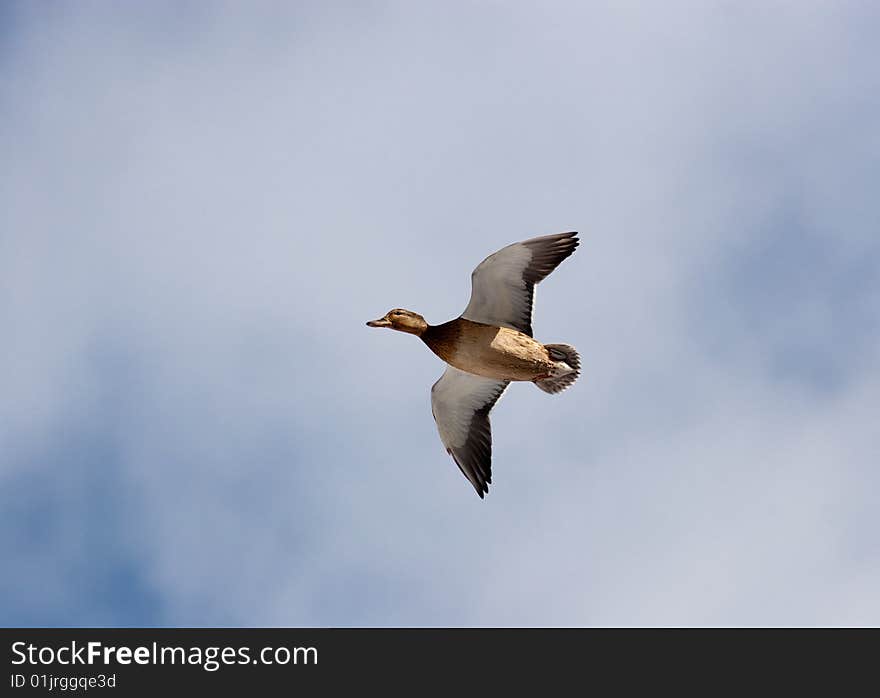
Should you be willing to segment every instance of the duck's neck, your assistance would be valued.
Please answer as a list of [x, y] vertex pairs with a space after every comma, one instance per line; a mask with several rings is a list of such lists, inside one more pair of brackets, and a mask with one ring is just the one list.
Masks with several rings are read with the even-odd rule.
[[408, 322], [407, 324], [395, 326], [393, 329], [406, 333], [415, 335], [422, 338], [432, 327], [425, 321], [421, 319], [417, 322]]
[[452, 355], [459, 338], [460, 332], [460, 324], [457, 319], [435, 326], [427, 325], [425, 330], [419, 336], [431, 350], [444, 361], [448, 361]]

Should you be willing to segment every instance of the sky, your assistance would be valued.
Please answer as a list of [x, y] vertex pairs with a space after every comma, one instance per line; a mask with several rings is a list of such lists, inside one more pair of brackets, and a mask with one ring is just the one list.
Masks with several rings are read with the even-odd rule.
[[[0, 18], [0, 492], [0, 624], [7, 626], [880, 626], [880, 196], [880, 9], [871, 2], [483, 2], [250, 3], [3, 2]], [[412, 336], [364, 327], [395, 306], [416, 310], [434, 324], [456, 317], [468, 303], [470, 270], [484, 257], [510, 242], [564, 230], [579, 230], [582, 244], [538, 289], [533, 325], [538, 340], [576, 345], [584, 372], [573, 388], [555, 397], [515, 383], [493, 411], [494, 483], [482, 502], [443, 450], [431, 416], [429, 391], [444, 365]]]

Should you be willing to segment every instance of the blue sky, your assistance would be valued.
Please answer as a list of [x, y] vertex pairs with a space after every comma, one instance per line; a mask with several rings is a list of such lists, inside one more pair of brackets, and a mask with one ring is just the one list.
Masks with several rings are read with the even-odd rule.
[[[880, 625], [880, 473], [876, 429], [880, 398], [880, 54], [880, 14], [873, 3], [486, 3], [153, 3], [142, 9], [103, 3], [7, 4], [0, 18], [0, 320], [6, 329], [0, 373], [0, 623], [15, 625]], [[468, 301], [470, 270], [487, 254], [518, 239], [579, 229], [583, 245], [539, 288], [534, 325], [538, 339], [577, 345], [586, 370], [574, 388], [557, 397], [515, 384], [493, 413], [495, 482], [485, 502], [478, 499], [441, 447], [431, 416], [428, 393], [443, 365], [413, 338], [363, 327], [391, 307], [409, 307], [436, 324], [459, 314]]]

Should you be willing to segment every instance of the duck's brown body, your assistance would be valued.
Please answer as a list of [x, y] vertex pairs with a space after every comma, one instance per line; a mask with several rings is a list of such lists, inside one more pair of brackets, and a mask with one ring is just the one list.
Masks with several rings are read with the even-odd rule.
[[436, 326], [429, 326], [420, 336], [430, 349], [443, 360], [458, 369], [474, 374], [494, 379], [530, 381], [547, 376], [555, 367], [544, 345], [524, 333], [508, 328], [478, 323], [460, 318]]

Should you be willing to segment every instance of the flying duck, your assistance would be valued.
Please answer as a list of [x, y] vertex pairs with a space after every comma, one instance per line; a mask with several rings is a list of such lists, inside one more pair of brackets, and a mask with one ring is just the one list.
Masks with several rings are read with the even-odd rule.
[[431, 389], [432, 411], [440, 437], [447, 451], [481, 498], [487, 493], [491, 478], [491, 435], [489, 413], [511, 381], [530, 381], [549, 394], [559, 393], [574, 383], [580, 372], [580, 360], [575, 348], [567, 344], [542, 344], [532, 337], [532, 316], [535, 287], [575, 250], [579, 243], [576, 231], [537, 237], [509, 245], [484, 259], [472, 273], [472, 291], [469, 303], [460, 317], [439, 325], [430, 326], [420, 314], [404, 309], [392, 309], [381, 318], [365, 323], [370, 327], [384, 327], [416, 335], [447, 364], [446, 371]]

